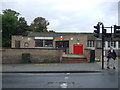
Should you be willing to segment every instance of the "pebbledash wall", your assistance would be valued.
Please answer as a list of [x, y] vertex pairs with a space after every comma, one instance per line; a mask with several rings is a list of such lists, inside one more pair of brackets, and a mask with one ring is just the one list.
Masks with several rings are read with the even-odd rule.
[[8, 49], [2, 49], [2, 63], [5, 64], [18, 64], [23, 63], [22, 60], [22, 54], [25, 53], [29, 53], [30, 55], [30, 62], [33, 63], [38, 63], [36, 64], [41, 63], [45, 62], [43, 63], [47, 62], [46, 63], [50, 62], [59, 63], [61, 59], [62, 54], [62, 50], [60, 49], [48, 49], [50, 50], [46, 49], [34, 49], [30, 48], [24, 49], [10, 49], [6, 48]]

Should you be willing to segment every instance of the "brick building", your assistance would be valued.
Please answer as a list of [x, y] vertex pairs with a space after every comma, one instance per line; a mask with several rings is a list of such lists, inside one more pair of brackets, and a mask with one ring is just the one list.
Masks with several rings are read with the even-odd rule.
[[92, 43], [92, 41], [90, 42], [91, 39], [88, 40], [89, 36], [88, 34], [76, 33], [34, 33], [30, 34], [26, 36], [12, 36], [12, 48], [61, 48], [65, 50], [64, 52], [67, 54], [70, 54], [68, 53], [72, 54], [74, 52], [73, 49], [74, 51], [73, 46], [75, 44], [83, 44], [84, 48], [87, 48], [88, 47], [87, 43], [88, 44], [88, 43], [92, 45], [90, 45], [88, 46], [95, 47], [94, 46], [94, 40]]
[[[51, 50], [55, 51], [54, 50], [54, 49], [58, 50], [56, 49], [62, 50], [64, 55], [69, 54], [73, 55], [76, 54], [81, 54], [85, 56], [87, 59], [89, 63], [90, 57], [90, 50], [92, 51], [96, 51], [94, 52], [95, 54], [95, 58], [100, 59], [101, 55], [101, 47], [102, 49], [101, 39], [98, 39], [93, 36], [93, 33], [29, 33], [31, 34], [20, 36], [16, 35], [12, 36], [12, 44], [11, 42], [12, 49], [23, 49], [21, 50], [28, 49], [34, 49], [45, 50], [46, 53], [48, 49], [51, 53], [50, 49]], [[107, 38], [105, 41], [105, 52], [110, 48], [108, 47], [113, 46], [116, 51], [118, 56], [120, 55], [118, 54], [120, 49], [120, 41], [117, 37], [117, 39], [113, 39], [112, 42], [110, 38]], [[42, 55], [44, 56], [43, 52]], [[81, 52], [78, 51], [83, 51]], [[53, 53], [52, 55], [54, 56]], [[78, 47], [79, 45], [79, 49]], [[39, 58], [39, 55], [38, 56]]]

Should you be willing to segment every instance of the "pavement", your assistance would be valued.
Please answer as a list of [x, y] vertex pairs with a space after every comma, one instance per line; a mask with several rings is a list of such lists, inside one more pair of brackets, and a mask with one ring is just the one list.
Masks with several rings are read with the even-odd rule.
[[2, 64], [2, 73], [82, 73], [97, 72], [111, 71], [115, 72], [113, 71], [117, 72], [118, 71], [118, 67], [116, 70], [111, 69], [109, 70], [106, 69], [106, 61], [104, 64], [104, 69], [101, 68], [101, 62], [95, 62], [93, 63], [71, 63], [67, 64], [63, 63], [53, 63], [49, 64], [51, 63], [47, 64]]

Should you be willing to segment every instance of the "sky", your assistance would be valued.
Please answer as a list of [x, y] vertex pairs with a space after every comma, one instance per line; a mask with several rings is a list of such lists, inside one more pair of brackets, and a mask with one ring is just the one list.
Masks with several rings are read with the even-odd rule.
[[2, 10], [9, 9], [15, 10], [21, 14], [20, 16], [25, 17], [25, 19], [28, 23], [29, 26], [35, 18], [38, 17], [43, 17], [51, 24], [48, 26], [48, 30], [53, 30], [57, 32], [93, 32], [94, 30], [93, 26], [94, 26], [99, 22], [103, 22], [104, 26], [108, 27], [116, 24], [117, 26], [118, 22], [118, 1], [120, 0], [2, 0]]

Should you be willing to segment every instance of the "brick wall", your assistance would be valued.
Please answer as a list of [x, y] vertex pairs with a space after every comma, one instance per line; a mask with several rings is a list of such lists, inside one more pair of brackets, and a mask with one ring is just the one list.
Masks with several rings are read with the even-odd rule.
[[[35, 46], [35, 44], [34, 37], [30, 37], [26, 36], [22, 37], [24, 36], [12, 36], [12, 40], [11, 44], [12, 48], [16, 48], [15, 45], [15, 41], [18, 41], [19, 39], [20, 43], [20, 48], [34, 48]], [[30, 45], [27, 47], [25, 47], [24, 44], [26, 42]]]
[[95, 52], [95, 58], [97, 59], [101, 59], [102, 51], [101, 49], [96, 49]]
[[33, 63], [40, 63], [47, 62], [45, 63], [50, 62], [60, 62], [60, 59], [62, 55], [62, 50], [58, 49], [3, 49], [2, 52], [2, 63], [5, 64], [18, 64], [22, 63], [22, 54], [25, 53], [29, 53], [30, 55], [30, 62]]
[[84, 49], [84, 54], [87, 59], [87, 62], [90, 62], [90, 49]]
[[[69, 42], [69, 53], [72, 54], [73, 52], [73, 45], [78, 43], [78, 41], [81, 45], [82, 43], [84, 47], [83, 48], [86, 48], [87, 36], [88, 35], [76, 34], [70, 34], [68, 35], [63, 35], [64, 40], [63, 41], [66, 40], [70, 41]], [[53, 44], [54, 48], [55, 46], [55, 41], [62, 41], [62, 40], [57, 39], [61, 37], [59, 36], [55, 38]], [[72, 37], [73, 40], [71, 40]], [[78, 39], [80, 40], [77, 40]], [[83, 49], [83, 50], [84, 50], [85, 49]]]

